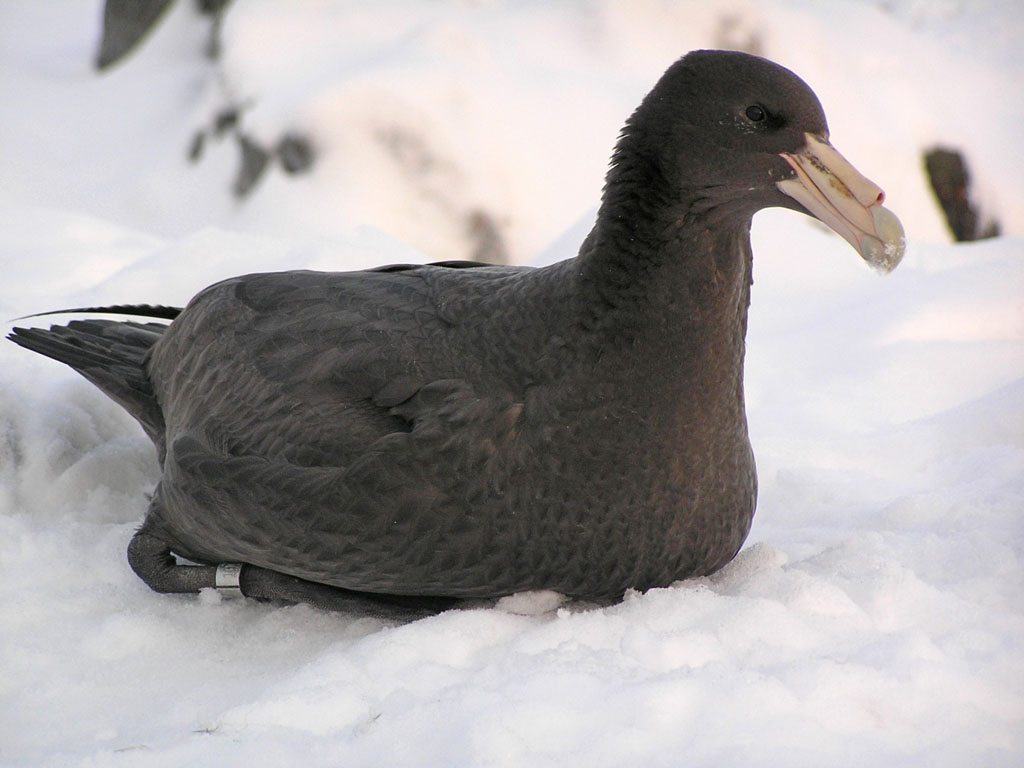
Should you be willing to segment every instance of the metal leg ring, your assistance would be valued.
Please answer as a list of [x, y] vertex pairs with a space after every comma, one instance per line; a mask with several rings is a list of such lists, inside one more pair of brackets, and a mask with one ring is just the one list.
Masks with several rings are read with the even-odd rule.
[[240, 586], [240, 578], [242, 567], [242, 563], [222, 563], [217, 565], [215, 575], [215, 587], [219, 593], [229, 596], [242, 596], [242, 592]]

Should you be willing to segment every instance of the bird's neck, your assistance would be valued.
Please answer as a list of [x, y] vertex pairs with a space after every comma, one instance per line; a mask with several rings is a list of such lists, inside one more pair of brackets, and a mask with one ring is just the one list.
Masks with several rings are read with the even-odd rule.
[[731, 451], [746, 440], [743, 371], [752, 264], [748, 221], [732, 227], [676, 224], [677, 218], [655, 215], [621, 208], [610, 216], [605, 212], [583, 246], [575, 266], [579, 322], [584, 326], [592, 367], [581, 380], [580, 390], [586, 391], [589, 379], [619, 382], [628, 402], [621, 405], [647, 425], [647, 413], [659, 414], [656, 430], [663, 430], [670, 440], [697, 440], [702, 429], [708, 432], [705, 445]]
[[609, 324], [644, 322], [656, 324], [668, 319], [681, 331], [738, 326], [745, 333], [751, 271], [749, 232], [752, 212], [737, 210], [719, 186], [701, 186], [704, 174], [694, 173], [679, 164], [678, 156], [666, 157], [660, 148], [662, 143], [647, 136], [651, 119], [643, 116], [644, 105], [629, 120], [616, 147], [604, 188], [596, 225], [583, 245], [578, 258], [580, 286], [592, 308]]
[[584, 323], [597, 333], [633, 346], [642, 339], [648, 348], [668, 347], [716, 350], [741, 366], [752, 275], [749, 218], [713, 220], [695, 212], [692, 204], [662, 200], [657, 206], [648, 198], [618, 197], [607, 192], [596, 225], [585, 242], [576, 261], [576, 276]]

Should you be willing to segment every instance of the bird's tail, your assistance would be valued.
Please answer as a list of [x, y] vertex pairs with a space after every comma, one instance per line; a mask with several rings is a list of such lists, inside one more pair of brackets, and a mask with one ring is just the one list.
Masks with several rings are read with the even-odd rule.
[[165, 428], [164, 419], [146, 370], [145, 363], [148, 352], [167, 328], [167, 324], [94, 319], [74, 320], [65, 326], [53, 325], [48, 330], [35, 328], [13, 328], [8, 338], [21, 346], [70, 366], [128, 411], [138, 421], [162, 454]]

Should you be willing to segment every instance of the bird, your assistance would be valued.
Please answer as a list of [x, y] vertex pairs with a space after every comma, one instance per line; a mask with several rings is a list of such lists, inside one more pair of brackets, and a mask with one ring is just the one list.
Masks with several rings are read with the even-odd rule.
[[614, 147], [595, 224], [574, 258], [537, 268], [450, 261], [343, 272], [290, 271], [236, 276], [203, 289], [183, 308], [124, 304], [67, 311], [116, 312], [139, 320], [81, 319], [48, 328], [13, 328], [11, 341], [71, 366], [128, 411], [154, 443], [161, 472], [143, 522], [127, 546], [130, 567], [156, 592], [186, 593], [212, 587], [252, 597], [343, 610], [428, 612], [530, 590], [552, 590], [574, 599], [613, 602], [623, 595], [714, 573], [734, 558], [748, 535], [756, 505], [757, 475], [744, 412], [743, 365], [752, 276], [751, 219], [767, 207], [790, 208], [818, 219], [848, 241], [870, 266], [885, 274], [897, 266], [906, 247], [903, 229], [880, 188], [863, 176], [831, 145], [824, 111], [810, 86], [789, 70], [764, 58], [736, 51], [696, 50], [671, 65], [627, 120]]

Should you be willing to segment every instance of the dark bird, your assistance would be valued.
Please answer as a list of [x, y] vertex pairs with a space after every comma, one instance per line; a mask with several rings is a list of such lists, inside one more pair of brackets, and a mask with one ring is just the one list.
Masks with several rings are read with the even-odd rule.
[[733, 559], [751, 528], [757, 485], [744, 408], [743, 361], [752, 267], [749, 231], [754, 212], [775, 205], [816, 216], [851, 243], [872, 267], [891, 272], [903, 254], [903, 232], [879, 188], [858, 173], [829, 143], [825, 116], [812, 90], [792, 72], [764, 59], [736, 52], [696, 51], [671, 66], [628, 120], [615, 148], [596, 223], [575, 258], [539, 269], [447, 262], [338, 273], [295, 271], [234, 277], [202, 290], [184, 309], [120, 306], [119, 312], [173, 320], [169, 324], [90, 319], [48, 329], [13, 329], [12, 341], [72, 366], [132, 414], [156, 445], [162, 473], [143, 524], [127, 549], [131, 567], [155, 591], [187, 592], [210, 586], [237, 588], [250, 596], [308, 602], [325, 607], [438, 608], [455, 598], [488, 598], [538, 588], [599, 601], [713, 572]]

